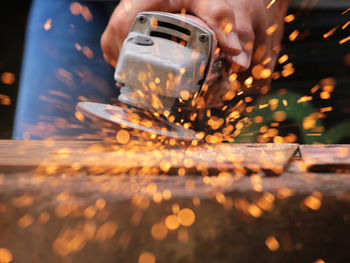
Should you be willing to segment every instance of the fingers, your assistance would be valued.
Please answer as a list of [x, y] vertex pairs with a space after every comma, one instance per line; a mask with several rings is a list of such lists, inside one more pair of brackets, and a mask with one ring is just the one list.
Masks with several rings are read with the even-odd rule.
[[219, 1], [205, 0], [197, 1], [189, 0], [185, 1], [188, 11], [196, 15], [206, 22], [214, 31], [218, 37], [221, 49], [229, 56], [237, 55], [241, 53], [242, 49], [236, 29], [236, 22], [235, 13], [233, 9], [223, 0]]
[[118, 58], [120, 49], [125, 38], [126, 38], [130, 28], [137, 14], [143, 11], [161, 11], [174, 13], [178, 13], [185, 8], [187, 12], [194, 14], [199, 17], [207, 23], [214, 31], [217, 34], [221, 49], [229, 56], [235, 56], [241, 53], [242, 47], [236, 27], [236, 19], [234, 11], [225, 0], [218, 0], [214, 1], [208, 0], [149, 0], [145, 1], [133, 0], [123, 0], [115, 10], [101, 39], [101, 45], [105, 58], [110, 64], [114, 65]]
[[149, 0], [145, 1], [135, 0], [122, 0], [115, 10], [112, 15], [106, 29], [101, 38], [101, 47], [103, 51], [105, 58], [107, 62], [113, 65], [117, 61], [122, 44], [124, 40], [127, 36], [130, 29], [138, 13], [151, 10], [156, 11], [163, 11], [170, 12], [169, 7], [168, 0]]
[[230, 0], [226, 0], [226, 1], [232, 10], [235, 10], [236, 27], [236, 31], [242, 48], [242, 52], [237, 56], [231, 57], [231, 61], [235, 64], [234, 67], [238, 71], [242, 71], [246, 70], [250, 67], [252, 59], [253, 50], [255, 41], [255, 36], [253, 26], [253, 22], [251, 18], [251, 12], [252, 5], [247, 5], [246, 0], [236, 0], [234, 1]]

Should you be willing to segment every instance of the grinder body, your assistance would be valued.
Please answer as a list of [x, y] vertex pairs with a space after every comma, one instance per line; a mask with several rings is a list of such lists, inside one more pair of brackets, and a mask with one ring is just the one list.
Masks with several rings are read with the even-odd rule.
[[190, 15], [184, 15], [159, 12], [142, 12], [136, 18], [127, 37], [123, 43], [115, 72], [116, 83], [120, 90], [119, 101], [118, 105], [111, 105], [89, 102], [79, 102], [76, 109], [87, 117], [106, 126], [129, 128], [135, 130], [166, 138], [170, 137], [188, 141], [197, 139], [196, 132], [188, 127], [184, 127], [167, 119], [166, 110], [169, 114], [175, 108], [186, 110], [196, 110], [196, 99], [204, 95], [204, 86], [209, 87], [221, 76], [224, 70], [224, 55], [221, 53], [214, 33], [206, 23], [197, 17]]
[[199, 96], [203, 85], [211, 85], [223, 72], [223, 55], [219, 52], [217, 41], [214, 33], [206, 23], [197, 17], [190, 15], [173, 14], [160, 12], [143, 12], [137, 16], [122, 46], [115, 73], [116, 86], [121, 87], [119, 100], [130, 106], [146, 110], [158, 112], [169, 111], [179, 100], [181, 105], [194, 106], [194, 99]]

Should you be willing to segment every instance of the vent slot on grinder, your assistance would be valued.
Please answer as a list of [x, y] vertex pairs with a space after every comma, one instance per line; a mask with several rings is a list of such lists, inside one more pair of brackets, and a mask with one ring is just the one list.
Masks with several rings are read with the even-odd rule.
[[174, 42], [178, 43], [183, 46], [186, 46], [188, 42], [180, 38], [166, 33], [154, 31], [151, 31], [150, 34], [150, 36], [162, 38], [170, 40]]
[[157, 27], [162, 27], [172, 29], [181, 33], [185, 34], [189, 36], [191, 35], [191, 31], [187, 29], [171, 23], [160, 21], [158, 21], [157, 25], [159, 26]]

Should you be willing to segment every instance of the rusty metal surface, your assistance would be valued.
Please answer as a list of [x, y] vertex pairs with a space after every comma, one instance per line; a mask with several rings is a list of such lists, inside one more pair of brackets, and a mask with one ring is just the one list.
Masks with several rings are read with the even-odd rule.
[[[317, 262], [320, 258], [326, 262], [349, 262], [350, 256], [347, 243], [350, 223], [350, 173], [344, 174], [326, 173], [320, 174], [307, 172], [303, 159], [293, 160], [284, 173], [276, 177], [266, 177], [255, 174], [251, 176], [242, 176], [242, 170], [231, 171], [223, 169], [211, 176], [191, 175], [190, 170], [186, 170], [186, 176], [146, 175], [139, 176], [128, 174], [116, 176], [94, 175], [98, 171], [86, 169], [76, 173], [66, 169], [57, 173], [54, 166], [45, 165], [45, 158], [57, 159], [56, 164], [72, 159], [83, 149], [91, 154], [112, 153], [122, 146], [92, 142], [71, 142], [71, 148], [67, 142], [2, 142], [0, 152], [2, 156], [8, 154], [8, 159], [1, 159], [4, 169], [6, 161], [13, 161], [11, 168], [15, 166], [15, 160], [28, 161], [27, 166], [34, 167], [41, 160], [42, 170], [22, 173], [0, 173], [0, 248], [6, 248], [15, 262], [61, 263], [72, 262], [142, 262], [142, 256], [147, 255], [157, 262], [198, 262], [202, 263], [223, 262], [291, 262]], [[216, 145], [215, 150], [222, 153], [233, 151], [238, 161], [242, 152], [252, 164], [256, 155], [262, 160], [285, 148], [275, 148], [271, 145], [224, 145]], [[191, 147], [191, 155], [204, 157], [213, 156], [213, 148]], [[222, 156], [216, 155], [215, 161], [223, 165]], [[251, 157], [247, 152], [247, 148], [255, 152]], [[68, 162], [71, 166], [78, 168], [78, 163]], [[137, 152], [134, 144], [133, 150]]]
[[309, 171], [320, 172], [343, 172], [350, 171], [350, 145], [344, 144], [340, 145], [300, 145], [300, 150], [301, 156], [303, 160]]
[[16, 172], [36, 169], [39, 173], [46, 174], [60, 173], [64, 172], [78, 174], [82, 172], [88, 172], [94, 174], [130, 174], [134, 175], [159, 174], [183, 175], [187, 173], [206, 175], [211, 174], [217, 174], [223, 171], [234, 171], [239, 174], [264, 173], [270, 175], [281, 174], [291, 158], [297, 150], [298, 144], [218, 144], [186, 147], [181, 145], [169, 146], [137, 144], [120, 145], [100, 142], [59, 142], [37, 141], [1, 141], [0, 146], [0, 172]]
[[[5, 174], [1, 176], [0, 191], [0, 247], [5, 247], [13, 254], [13, 262], [107, 262], [137, 262], [140, 256], [147, 251], [156, 257], [156, 262], [209, 262], [313, 262], [320, 258], [328, 262], [346, 262], [350, 258], [350, 254], [347, 248], [348, 230], [350, 223], [350, 176], [329, 174], [321, 175], [300, 172], [298, 173], [286, 173], [278, 177], [237, 177], [227, 174], [205, 180], [197, 176], [174, 177], [146, 176], [119, 176], [115, 177], [86, 175], [77, 177], [60, 176], [56, 177], [39, 176], [35, 174]], [[191, 210], [194, 215], [190, 225], [180, 224], [174, 226], [166, 222], [169, 215], [182, 222], [180, 211]], [[156, 199], [159, 192], [163, 198]], [[170, 190], [171, 196], [164, 194]]]

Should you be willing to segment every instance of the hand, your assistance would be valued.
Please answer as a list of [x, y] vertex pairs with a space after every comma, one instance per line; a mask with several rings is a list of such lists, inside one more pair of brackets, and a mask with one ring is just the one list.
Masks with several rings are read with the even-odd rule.
[[[174, 13], [179, 13], [184, 9], [189, 13], [196, 15], [206, 22], [214, 31], [218, 35], [221, 48], [230, 56], [235, 56], [241, 53], [242, 49], [241, 43], [239, 39], [236, 24], [235, 12], [225, 0], [149, 0], [145, 1], [135, 0], [122, 0], [115, 10], [101, 39], [101, 44], [104, 55], [107, 61], [113, 64], [117, 61], [122, 44], [127, 35], [132, 24], [137, 14], [143, 11], [160, 11]], [[253, 41], [254, 37], [253, 31], [248, 27], [243, 27], [245, 40]]]
[[[215, 87], [211, 87], [208, 91], [210, 100], [205, 102], [213, 107], [219, 107], [223, 104], [222, 97], [225, 92], [237, 93], [237, 90], [242, 90], [246, 93], [258, 93], [263, 88], [267, 88], [271, 81], [271, 78], [280, 49], [280, 45], [283, 33], [284, 25], [284, 18], [291, 0], [277, 0], [275, 3], [270, 0], [227, 0], [228, 4], [235, 13], [236, 29], [242, 48], [242, 52], [237, 56], [232, 57], [231, 73], [238, 73], [237, 78], [231, 78], [231, 81], [222, 79]], [[219, 88], [221, 92], [217, 92]], [[231, 95], [225, 97], [231, 97]]]
[[[143, 11], [160, 11], [174, 13], [179, 13], [184, 9], [189, 13], [196, 15], [206, 22], [214, 31], [218, 37], [221, 49], [232, 62], [232, 72], [239, 72], [245, 71], [242, 76], [249, 75], [254, 65], [258, 64], [270, 57], [272, 58], [263, 66], [269, 68], [272, 72], [278, 53], [278, 49], [283, 30], [283, 18], [287, 8], [289, 0], [277, 0], [268, 10], [267, 7], [271, 0], [152, 0], [142, 1], [138, 0], [122, 0], [115, 10], [101, 39], [101, 45], [106, 61], [115, 66], [122, 45], [137, 14]], [[266, 30], [276, 24], [276, 31], [270, 35], [266, 35]], [[210, 96], [217, 100], [215, 96]], [[253, 58], [253, 53], [256, 54]]]

